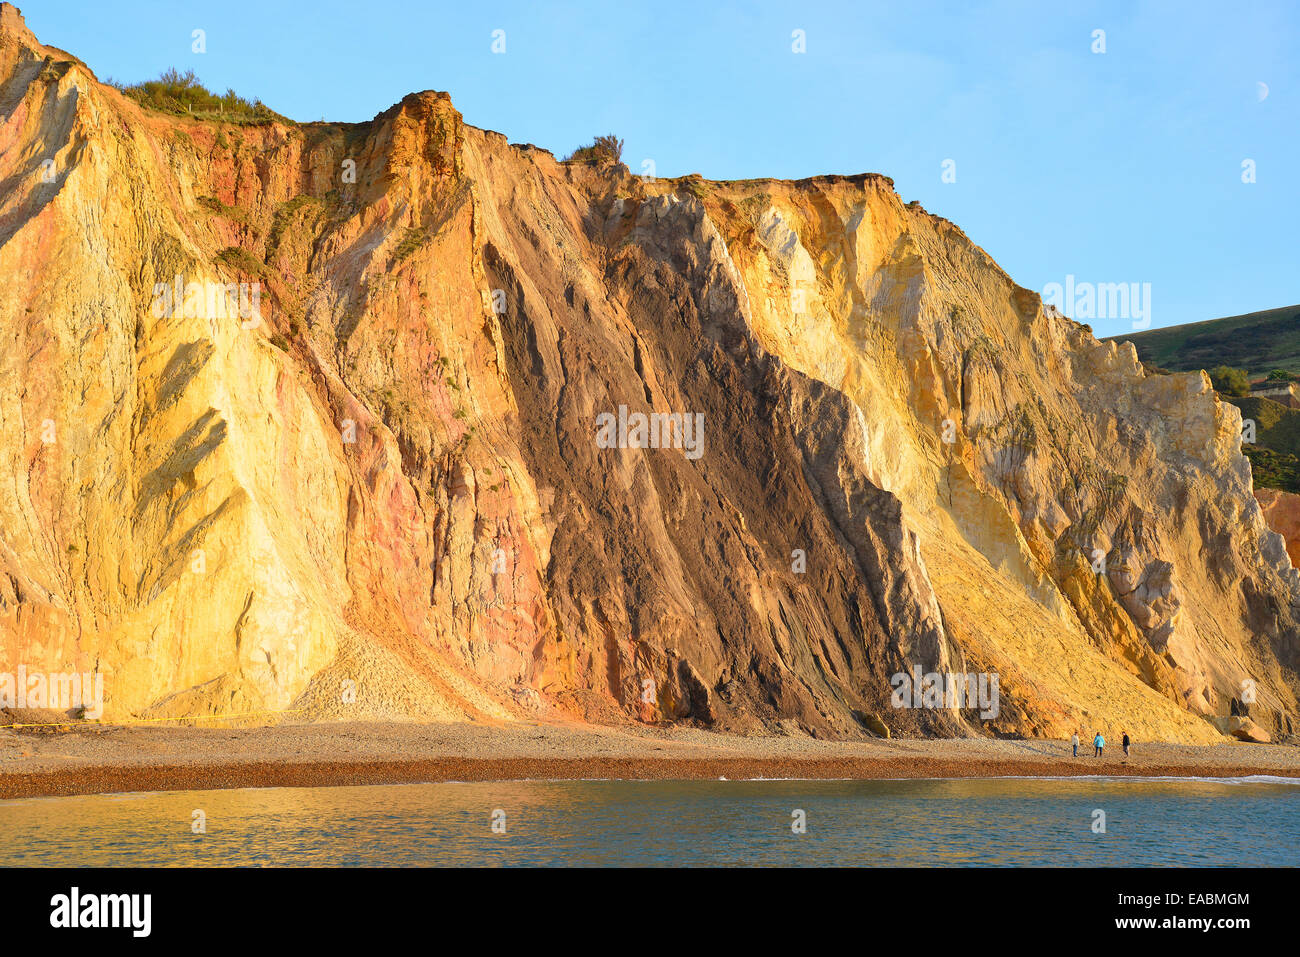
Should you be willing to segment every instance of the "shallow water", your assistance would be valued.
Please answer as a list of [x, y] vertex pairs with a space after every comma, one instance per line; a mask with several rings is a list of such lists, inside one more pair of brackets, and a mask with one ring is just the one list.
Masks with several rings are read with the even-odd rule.
[[[996, 779], [854, 781], [556, 781], [417, 784], [361, 787], [251, 789], [24, 799], [0, 802], [0, 864], [48, 866], [117, 865], [545, 865], [1061, 865], [1300, 866], [1300, 785], [1270, 778], [1237, 781], [1002, 778]], [[806, 833], [792, 833], [795, 809], [806, 812]], [[192, 832], [195, 810], [205, 813], [206, 833]], [[1105, 811], [1105, 833], [1094, 833], [1095, 810]], [[504, 833], [493, 833], [492, 815], [504, 811]]]

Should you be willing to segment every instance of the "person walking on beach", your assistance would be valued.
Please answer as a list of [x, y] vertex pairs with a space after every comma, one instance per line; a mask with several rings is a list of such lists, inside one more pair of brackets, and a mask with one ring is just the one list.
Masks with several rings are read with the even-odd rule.
[[1105, 743], [1105, 739], [1100, 732], [1097, 732], [1094, 739], [1095, 757], [1101, 757]]
[[1125, 730], [1122, 736], [1122, 748], [1125, 758], [1129, 757], [1130, 740], [1129, 736]]
[[1073, 756], [1077, 758], [1079, 743], [1079, 737], [1076, 731], [1072, 736], [1071, 742], [1073, 749]]

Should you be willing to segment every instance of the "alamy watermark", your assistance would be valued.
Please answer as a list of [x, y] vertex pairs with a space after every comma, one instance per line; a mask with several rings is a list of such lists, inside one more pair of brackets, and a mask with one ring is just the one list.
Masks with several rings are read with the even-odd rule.
[[596, 443], [598, 448], [605, 449], [615, 448], [660, 449], [675, 448], [682, 451], [687, 459], [694, 460], [700, 458], [704, 449], [704, 413], [629, 413], [626, 405], [619, 405], [617, 414], [606, 412], [596, 415]]
[[913, 666], [911, 673], [901, 672], [894, 674], [889, 681], [894, 690], [890, 701], [894, 708], [961, 709], [979, 709], [979, 716], [984, 719], [996, 718], [999, 712], [999, 676], [995, 673], [924, 673], [920, 664]]
[[173, 317], [219, 319], [239, 317], [243, 328], [252, 329], [261, 324], [260, 305], [261, 287], [259, 282], [224, 283], [205, 281], [186, 281], [183, 275], [177, 274], [172, 283], [160, 282], [153, 285], [152, 315], [156, 318]]
[[1134, 329], [1145, 329], [1151, 324], [1151, 283], [1105, 283], [1077, 282], [1073, 274], [1068, 274], [1064, 283], [1047, 283], [1042, 290], [1041, 297], [1044, 304], [1053, 306], [1076, 321], [1099, 319], [1130, 319]]
[[0, 708], [47, 708], [61, 710], [81, 709], [83, 718], [98, 719], [103, 713], [103, 674], [97, 672], [75, 673], [56, 673], [28, 672], [25, 665], [19, 665], [16, 673], [0, 672]]
[[51, 912], [49, 920], [51, 928], [62, 929], [91, 928], [116, 928], [129, 929], [136, 938], [148, 937], [151, 932], [151, 915], [152, 895], [148, 893], [95, 894], [82, 892], [78, 886], [72, 886], [68, 894], [57, 894], [50, 898]]

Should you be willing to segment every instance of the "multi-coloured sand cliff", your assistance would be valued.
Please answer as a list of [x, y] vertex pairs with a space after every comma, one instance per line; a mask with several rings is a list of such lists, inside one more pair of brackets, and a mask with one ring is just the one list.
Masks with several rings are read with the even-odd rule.
[[[12, 5], [0, 5], [0, 668], [103, 673], [108, 719], [278, 711], [346, 719], [565, 716], [600, 723], [680, 721], [733, 732], [780, 730], [831, 737], [983, 732], [1058, 735], [1104, 723], [1148, 740], [1217, 741], [1234, 711], [1283, 739], [1300, 713], [1300, 579], [1253, 497], [1235, 407], [1219, 402], [1203, 373], [1146, 376], [1131, 346], [1103, 344], [1014, 282], [954, 225], [898, 198], [889, 179], [874, 175], [783, 181], [642, 180], [617, 163], [572, 163], [465, 124], [445, 94], [415, 93], [366, 124], [222, 123], [150, 112], [31, 34]], [[921, 671], [998, 676], [997, 717], [966, 708], [894, 708], [892, 675]]]

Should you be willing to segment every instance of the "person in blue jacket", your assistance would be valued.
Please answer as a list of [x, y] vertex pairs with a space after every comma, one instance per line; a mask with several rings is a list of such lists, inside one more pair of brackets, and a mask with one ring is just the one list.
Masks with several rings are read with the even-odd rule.
[[1094, 739], [1095, 757], [1101, 757], [1103, 753], [1103, 749], [1105, 745], [1105, 740], [1101, 733], [1098, 731]]

